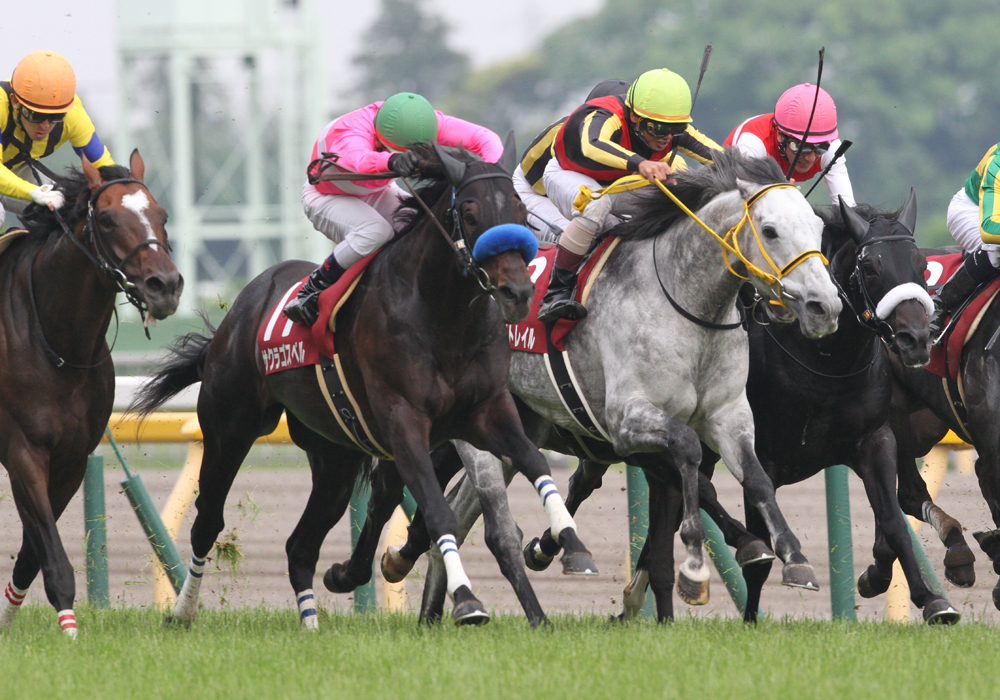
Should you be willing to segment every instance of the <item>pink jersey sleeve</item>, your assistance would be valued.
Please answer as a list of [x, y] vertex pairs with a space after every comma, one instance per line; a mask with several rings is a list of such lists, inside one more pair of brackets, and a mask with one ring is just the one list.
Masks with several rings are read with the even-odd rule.
[[[324, 129], [313, 148], [312, 159], [320, 158], [323, 152], [336, 153], [339, 157], [336, 164], [346, 170], [359, 173], [375, 173], [388, 171], [388, 162], [392, 152], [375, 150], [375, 138], [374, 117], [383, 102], [379, 101], [349, 113], [333, 121]], [[339, 186], [332, 182], [321, 182], [316, 185], [317, 190], [326, 194], [348, 194], [357, 196], [385, 188], [392, 180], [376, 180], [341, 182]]]
[[436, 110], [439, 125], [437, 142], [442, 145], [456, 147], [462, 147], [474, 153], [487, 162], [496, 163], [503, 154], [503, 145], [499, 136], [489, 129], [458, 118], [446, 115]]

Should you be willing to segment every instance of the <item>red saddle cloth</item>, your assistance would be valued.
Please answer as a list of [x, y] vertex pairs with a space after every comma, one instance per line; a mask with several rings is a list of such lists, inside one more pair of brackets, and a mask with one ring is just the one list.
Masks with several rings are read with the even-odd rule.
[[[536, 289], [527, 320], [517, 324], [508, 324], [510, 346], [512, 350], [545, 354], [547, 351], [544, 325], [538, 321], [538, 313], [551, 276], [551, 271], [556, 251], [556, 245], [544, 245], [539, 248], [538, 255], [528, 266]], [[603, 261], [617, 239], [610, 236], [601, 242], [583, 264], [578, 274], [578, 280], [574, 297], [576, 301], [583, 303], [583, 296], [592, 275]], [[560, 318], [554, 325], [552, 333], [553, 344], [560, 351], [564, 350], [565, 338], [578, 322]]]
[[[1000, 288], [1000, 278], [997, 278], [971, 301], [948, 332], [943, 344], [932, 347], [930, 363], [924, 368], [940, 377], [950, 377], [953, 381], [957, 381], [961, 363], [961, 356], [964, 345], [978, 325], [982, 315], [992, 302]], [[945, 284], [963, 263], [963, 256], [959, 253], [940, 256], [931, 256], [927, 258], [928, 265], [925, 276], [932, 297]]]
[[264, 361], [266, 374], [318, 364], [320, 354], [332, 358], [334, 354], [334, 335], [329, 329], [330, 318], [349, 296], [367, 267], [379, 250], [353, 264], [336, 283], [321, 293], [319, 300], [320, 313], [316, 323], [311, 328], [291, 321], [282, 313], [286, 304], [295, 296], [307, 278], [301, 280], [288, 289], [268, 315], [258, 334], [257, 345]]

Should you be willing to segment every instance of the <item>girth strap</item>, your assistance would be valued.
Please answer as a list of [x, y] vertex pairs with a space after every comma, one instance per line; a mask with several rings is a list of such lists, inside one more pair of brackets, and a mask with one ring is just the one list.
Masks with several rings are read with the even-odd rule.
[[342, 429], [361, 450], [378, 459], [387, 460], [395, 459], [372, 436], [348, 387], [337, 354], [332, 359], [320, 354], [320, 364], [316, 366], [317, 377], [320, 389], [335, 418]]

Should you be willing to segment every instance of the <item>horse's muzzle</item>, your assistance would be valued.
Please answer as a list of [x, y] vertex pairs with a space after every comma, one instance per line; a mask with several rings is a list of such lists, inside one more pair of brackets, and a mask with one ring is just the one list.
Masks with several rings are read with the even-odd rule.
[[178, 271], [172, 270], [151, 275], [145, 279], [138, 285], [151, 316], [160, 321], [176, 312], [184, 286], [184, 279]]

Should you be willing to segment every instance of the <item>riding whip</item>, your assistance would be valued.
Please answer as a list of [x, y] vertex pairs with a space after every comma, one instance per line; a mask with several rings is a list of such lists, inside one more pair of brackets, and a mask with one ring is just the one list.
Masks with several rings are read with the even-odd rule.
[[844, 140], [836, 151], [831, 161], [819, 175], [819, 177], [810, 189], [805, 195], [806, 199], [808, 197], [818, 184], [821, 179], [826, 176], [833, 166], [846, 151], [851, 147], [853, 142], [849, 140]]
[[[825, 47], [821, 47], [819, 54], [819, 60], [818, 73], [816, 83], [816, 89], [811, 113], [801, 140], [802, 145], [806, 142], [816, 109], [818, 100], [825, 53]], [[801, 147], [796, 153], [785, 176], [786, 180], [790, 179], [802, 151]]]
[[[703, 78], [707, 69], [713, 47], [711, 43], [705, 47], [701, 64], [699, 78], [696, 85], [696, 89], [693, 95], [691, 109], [692, 113], [699, 93]], [[678, 145], [677, 139], [674, 139], [674, 143], [671, 154], [667, 162], [667, 166], [671, 166], [676, 156]]]

